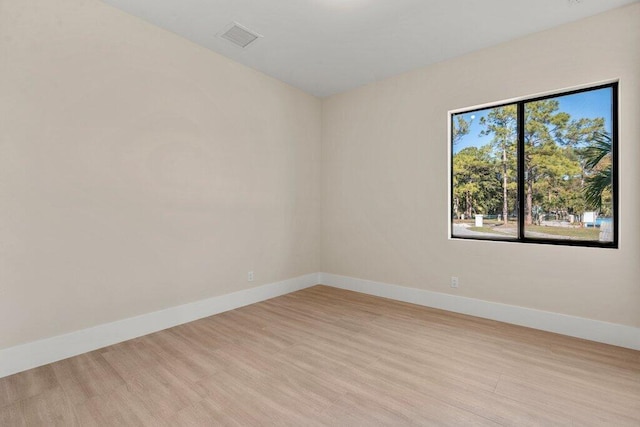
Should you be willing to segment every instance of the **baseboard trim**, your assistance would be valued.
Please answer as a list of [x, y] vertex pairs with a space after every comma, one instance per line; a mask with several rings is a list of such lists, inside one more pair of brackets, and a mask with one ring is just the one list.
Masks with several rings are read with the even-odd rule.
[[199, 319], [310, 287], [319, 283], [319, 272], [268, 284], [174, 307], [85, 329], [0, 350], [0, 378], [124, 341]]
[[320, 283], [334, 287], [445, 310], [513, 324], [556, 333], [636, 350], [640, 350], [640, 328], [556, 313], [442, 293], [418, 289], [327, 273], [320, 273]]
[[85, 329], [0, 350], [0, 378], [168, 328], [255, 303], [313, 286], [319, 283], [334, 287], [474, 316], [500, 321], [636, 350], [640, 350], [640, 328], [482, 300], [327, 273], [312, 273], [306, 275], [235, 292]]

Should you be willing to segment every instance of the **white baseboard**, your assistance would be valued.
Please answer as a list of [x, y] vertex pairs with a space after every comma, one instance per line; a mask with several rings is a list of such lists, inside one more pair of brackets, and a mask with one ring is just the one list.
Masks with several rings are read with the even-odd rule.
[[636, 350], [640, 350], [640, 328], [589, 319], [556, 313], [447, 294], [343, 276], [326, 273], [320, 273], [320, 283], [339, 288], [440, 309], [523, 326]]
[[199, 319], [282, 295], [318, 284], [319, 272], [298, 277], [174, 307], [85, 329], [0, 350], [0, 378], [33, 368], [141, 336]]
[[0, 350], [0, 378], [151, 333], [306, 288], [320, 283], [339, 288], [469, 315], [505, 322], [636, 350], [640, 350], [640, 328], [487, 301], [326, 273], [313, 273], [306, 275], [158, 311]]

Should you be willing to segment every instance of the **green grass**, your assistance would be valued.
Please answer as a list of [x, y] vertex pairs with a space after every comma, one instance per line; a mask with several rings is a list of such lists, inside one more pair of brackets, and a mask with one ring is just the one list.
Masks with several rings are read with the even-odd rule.
[[477, 232], [488, 233], [507, 236], [515, 237], [515, 233], [508, 233], [501, 230], [499, 229], [501, 228], [488, 227], [482, 226], [484, 227], [468, 227], [468, 230]]
[[[600, 228], [561, 227], [545, 226], [531, 225], [526, 227], [524, 231], [529, 232], [543, 233], [550, 236], [564, 237], [575, 240], [587, 240], [598, 241]], [[503, 223], [495, 220], [484, 221], [482, 227], [474, 227], [475, 220], [456, 220], [456, 223], [465, 223], [471, 225], [467, 230], [478, 232], [515, 237], [513, 227], [516, 227], [515, 222], [509, 222], [509, 228], [504, 230], [500, 229]]]
[[[488, 225], [493, 226], [502, 225], [503, 223], [502, 221], [492, 220], [485, 220], [487, 219], [483, 220], [483, 225]], [[470, 219], [472, 220], [455, 220], [453, 221], [457, 224], [468, 224], [472, 225], [475, 224], [475, 219]]]
[[525, 227], [525, 231], [537, 232], [555, 236], [569, 237], [571, 238], [583, 240], [599, 240], [599, 228], [581, 228], [559, 227], [542, 226], [532, 225]]

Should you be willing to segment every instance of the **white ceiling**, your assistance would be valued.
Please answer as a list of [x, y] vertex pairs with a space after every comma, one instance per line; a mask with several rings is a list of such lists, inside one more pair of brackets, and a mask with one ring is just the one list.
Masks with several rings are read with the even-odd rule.
[[[589, 16], [640, 0], [102, 0], [105, 2], [182, 36], [238, 62], [244, 64], [317, 96], [331, 95], [387, 77]], [[234, 21], [264, 37], [244, 50], [216, 36]]]

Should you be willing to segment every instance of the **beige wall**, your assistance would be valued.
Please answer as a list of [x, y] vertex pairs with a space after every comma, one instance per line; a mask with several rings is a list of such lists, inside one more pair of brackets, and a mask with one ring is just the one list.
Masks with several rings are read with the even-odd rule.
[[[271, 282], [319, 271], [321, 101], [94, 0], [0, 0], [0, 348]], [[255, 270], [256, 281], [247, 283], [247, 271]]]
[[[94, 0], [0, 0], [0, 349], [14, 345], [319, 270], [447, 293], [451, 274], [461, 278], [460, 295], [632, 325], [640, 327], [640, 172], [636, 166], [640, 155], [640, 53], [639, 4], [407, 74], [321, 101]], [[620, 250], [610, 250], [447, 240], [447, 110], [616, 78], [620, 78], [621, 220]], [[245, 274], [254, 269], [257, 281], [248, 284]]]
[[[631, 6], [409, 73], [326, 99], [323, 104], [322, 197], [323, 220], [322, 269], [326, 272], [448, 293], [450, 276], [460, 276], [459, 295], [640, 327], [640, 119], [640, 3]], [[447, 113], [451, 110], [611, 79], [620, 79], [620, 250], [615, 250], [506, 243], [447, 240], [448, 220]]]

